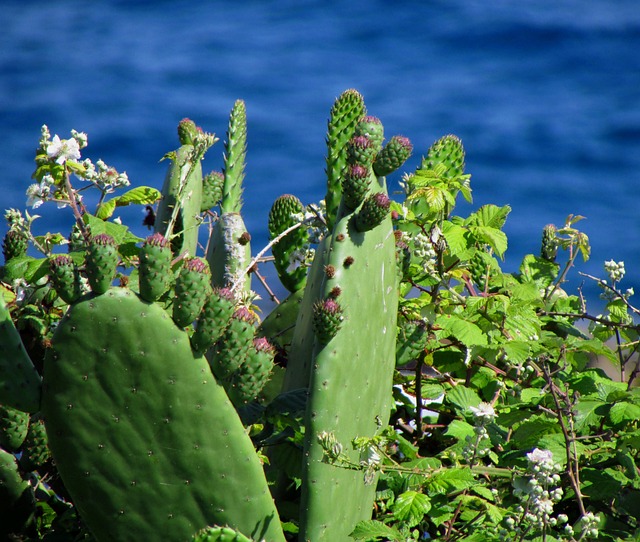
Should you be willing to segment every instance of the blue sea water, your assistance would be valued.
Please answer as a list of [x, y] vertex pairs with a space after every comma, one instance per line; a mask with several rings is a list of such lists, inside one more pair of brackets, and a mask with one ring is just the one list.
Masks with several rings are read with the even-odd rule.
[[[637, 192], [640, 170], [640, 11], [636, 0], [495, 0], [371, 1], [303, 0], [222, 2], [59, 0], [55, 2], [4, 0], [2, 13], [3, 31], [0, 35], [0, 136], [2, 140], [1, 206], [23, 208], [42, 123], [64, 138], [73, 129], [89, 133], [89, 146], [83, 154], [127, 171], [133, 184], [161, 187], [166, 165], [158, 160], [175, 147], [177, 122], [185, 116], [224, 138], [228, 114], [236, 98], [245, 99], [248, 115], [248, 159], [244, 208], [256, 251], [266, 243], [266, 219], [271, 202], [282, 193], [295, 193], [307, 204], [323, 197], [326, 122], [333, 100], [346, 88], [356, 88], [364, 95], [370, 113], [382, 118], [387, 136], [400, 133], [411, 139], [417, 151], [404, 170], [412, 171], [433, 140], [452, 132], [461, 137], [467, 150], [467, 171], [472, 174], [473, 204], [460, 207], [464, 214], [488, 202], [513, 208], [505, 229], [509, 237], [506, 268], [514, 271], [524, 254], [538, 252], [542, 227], [549, 222], [561, 226], [569, 213], [588, 217], [578, 225], [591, 237], [592, 259], [578, 269], [599, 276], [605, 259], [625, 260], [628, 275], [621, 285], [640, 291], [640, 197]], [[70, 213], [46, 205], [39, 208], [38, 232], [69, 229]], [[124, 209], [120, 215], [144, 237], [139, 209]], [[221, 168], [222, 144], [212, 147], [204, 168]], [[586, 279], [587, 297], [597, 296], [598, 289]], [[392, 188], [397, 188], [398, 174], [390, 178]], [[584, 280], [579, 277], [570, 284], [575, 289]]]

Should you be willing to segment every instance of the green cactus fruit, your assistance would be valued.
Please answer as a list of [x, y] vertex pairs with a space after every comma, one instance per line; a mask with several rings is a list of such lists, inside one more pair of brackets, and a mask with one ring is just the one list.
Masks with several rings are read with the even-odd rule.
[[51, 458], [51, 454], [48, 445], [48, 440], [44, 422], [40, 416], [32, 416], [29, 425], [28, 431], [22, 447], [22, 453], [19, 461], [21, 468], [27, 471], [33, 471], [45, 465]]
[[157, 232], [147, 238], [140, 249], [139, 254], [139, 267], [138, 272], [140, 296], [147, 301], [152, 302], [157, 300], [170, 288], [173, 277], [171, 266], [172, 260], [172, 253], [167, 241], [161, 233]]
[[0, 404], [29, 413], [36, 413], [40, 408], [41, 379], [30, 358], [22, 342], [20, 335], [13, 322], [8, 308], [2, 295], [0, 295]]
[[224, 184], [221, 205], [221, 213], [240, 213], [242, 205], [242, 184], [245, 174], [247, 139], [247, 130], [246, 107], [244, 101], [238, 99], [231, 110], [225, 145]]
[[13, 536], [9, 538], [12, 533], [17, 535], [24, 532], [25, 528], [32, 523], [35, 516], [36, 503], [33, 489], [28, 481], [21, 479], [16, 458], [10, 453], [0, 449], [0, 504], [0, 536], [6, 540], [14, 540]]
[[252, 540], [246, 537], [241, 533], [236, 530], [226, 527], [208, 527], [195, 534], [192, 538], [192, 542], [252, 542]]
[[199, 130], [194, 121], [188, 118], [184, 118], [179, 122], [177, 130], [178, 134], [178, 138], [181, 145], [193, 145], [198, 134], [198, 130]]
[[456, 135], [446, 135], [441, 138], [432, 144], [428, 151], [427, 156], [423, 158], [421, 167], [427, 169], [434, 169], [438, 165], [444, 165], [444, 177], [451, 179], [458, 178], [464, 174], [465, 162], [465, 151], [461, 140]]
[[205, 359], [192, 353], [188, 336], [159, 304], [146, 302], [126, 288], [113, 288], [103, 295], [85, 297], [71, 306], [57, 327], [44, 362], [44, 382], [42, 409], [51, 451], [61, 477], [83, 519], [98, 541], [130, 541], [159, 539], [182, 541], [209, 525], [227, 525], [259, 540], [282, 542], [284, 538], [259, 458], [232, 404], [211, 373]]
[[229, 323], [218, 342], [210, 352], [210, 364], [213, 372], [216, 377], [222, 380], [228, 379], [243, 363], [252, 347], [256, 329], [255, 326], [255, 317], [246, 307], [240, 306], [235, 311]]
[[347, 146], [348, 163], [353, 165], [357, 164], [365, 168], [371, 167], [376, 157], [377, 151], [375, 146], [367, 136], [354, 136], [349, 142]]
[[224, 173], [217, 171], [213, 171], [203, 177], [201, 212], [207, 211], [216, 206], [221, 201], [222, 197], [224, 182]]
[[349, 210], [355, 210], [363, 202], [371, 184], [369, 169], [357, 164], [353, 165], [349, 165], [342, 181], [343, 201]]
[[68, 247], [68, 252], [84, 252], [85, 248], [85, 237], [83, 233], [80, 229], [77, 223], [74, 223], [71, 229], [71, 232], [68, 239], [69, 242]]
[[369, 139], [376, 150], [376, 153], [381, 150], [384, 137], [384, 129], [380, 119], [374, 116], [364, 116], [357, 124], [354, 135], [359, 136], [364, 136]]
[[544, 226], [543, 230], [541, 248], [541, 257], [546, 260], [551, 262], [555, 262], [559, 245], [556, 227], [552, 224]]
[[[290, 232], [273, 245], [271, 250], [274, 257], [274, 264], [279, 277], [282, 283], [291, 293], [303, 288], [306, 282], [307, 268], [296, 264], [296, 259], [303, 251], [306, 253], [309, 237], [307, 228], [302, 226]], [[276, 238], [289, 228], [300, 222], [300, 216], [304, 214], [304, 204], [295, 196], [287, 194], [277, 198], [271, 208], [268, 219], [268, 227], [271, 241]]]
[[200, 313], [206, 301], [211, 289], [210, 284], [210, 272], [207, 262], [200, 258], [186, 258], [175, 283], [175, 295], [173, 303], [173, 319], [177, 326], [184, 328], [194, 322]]
[[27, 435], [29, 424], [29, 414], [0, 404], [0, 447], [10, 452], [17, 452], [22, 445]]
[[354, 135], [356, 126], [361, 119], [366, 116], [366, 109], [362, 95], [354, 89], [348, 89], [337, 98], [332, 107], [328, 123], [326, 168], [327, 178], [327, 190], [325, 198], [327, 226], [331, 230], [337, 218], [337, 214], [342, 195], [341, 188], [341, 180], [347, 164], [347, 143]]
[[342, 325], [344, 318], [343, 310], [338, 302], [334, 298], [329, 298], [315, 304], [313, 308], [313, 327], [319, 344], [323, 346], [329, 343], [331, 339], [335, 336]]
[[236, 406], [244, 404], [257, 399], [260, 393], [268, 381], [274, 366], [275, 349], [265, 337], [258, 337], [253, 339], [253, 345], [243, 363], [238, 370], [233, 375], [229, 392], [230, 399]]
[[220, 338], [227, 327], [233, 315], [236, 304], [235, 295], [227, 288], [213, 288], [212, 292], [205, 303], [201, 313], [198, 319], [196, 329], [191, 338], [192, 349], [199, 354], [203, 354]]
[[90, 239], [87, 248], [85, 260], [86, 273], [92, 290], [95, 294], [100, 294], [104, 293], [111, 287], [119, 260], [117, 246], [113, 237], [107, 234], [98, 234]]
[[379, 192], [367, 197], [363, 203], [355, 218], [355, 227], [360, 232], [365, 232], [371, 230], [380, 225], [389, 214], [390, 204], [390, 200], [386, 194]]
[[54, 289], [60, 298], [66, 303], [70, 304], [76, 301], [83, 293], [81, 276], [77, 267], [70, 256], [64, 255], [58, 255], [51, 258], [49, 262], [50, 273], [49, 275]]
[[420, 320], [408, 320], [404, 319], [398, 322], [398, 330], [396, 346], [396, 366], [403, 366], [417, 360], [426, 347], [428, 340], [428, 336], [426, 326], [424, 322]]
[[201, 161], [196, 155], [196, 151], [192, 145], [182, 145], [172, 156], [171, 163], [167, 171], [162, 190], [162, 198], [157, 209], [154, 227], [154, 232], [160, 232], [171, 241], [171, 248], [174, 254], [187, 254], [193, 257], [197, 252], [198, 234], [198, 229], [200, 218], [202, 195], [202, 170]]
[[410, 156], [413, 150], [413, 146], [408, 138], [401, 136], [393, 136], [377, 155], [373, 165], [374, 173], [379, 176], [385, 176], [395, 171], [403, 165]]
[[26, 255], [28, 244], [28, 236], [21, 231], [10, 229], [6, 234], [4, 238], [2, 248], [5, 261], [6, 262], [13, 258]]

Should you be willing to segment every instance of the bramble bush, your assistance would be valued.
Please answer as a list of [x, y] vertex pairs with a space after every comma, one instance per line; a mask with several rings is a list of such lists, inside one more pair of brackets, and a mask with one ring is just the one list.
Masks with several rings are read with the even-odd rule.
[[[510, 214], [509, 206], [485, 205], [462, 217], [454, 214], [459, 197], [472, 202], [470, 175], [465, 172], [462, 144], [453, 136], [446, 136], [431, 146], [416, 170], [400, 179], [400, 196], [390, 204], [396, 240], [399, 303], [392, 416], [388, 426], [381, 426], [377, 435], [340, 443], [331, 431], [318, 435], [328, 464], [360, 472], [365, 483], [377, 484], [372, 519], [360, 522], [350, 535], [354, 540], [529, 541], [637, 540], [640, 536], [640, 427], [640, 391], [632, 385], [640, 370], [637, 359], [640, 339], [632, 290], [624, 288], [625, 263], [605, 261], [603, 278], [580, 274], [600, 287], [606, 308], [594, 315], [582, 291], [566, 292], [566, 282], [590, 256], [589, 239], [578, 228], [581, 216], [574, 215], [531, 235], [542, 236], [540, 254], [527, 254], [514, 272], [501, 269], [508, 242], [503, 227]], [[74, 221], [71, 233], [53, 232], [38, 236], [31, 232], [38, 215], [10, 208], [4, 213], [9, 227], [3, 245], [2, 294], [31, 359], [41, 359], [67, 306], [49, 285], [49, 260], [67, 244], [75, 264], [82, 267], [81, 253], [72, 250], [89, 235], [108, 234], [116, 240], [120, 259], [119, 282], [127, 285], [138, 266], [136, 243], [143, 241], [113, 215], [120, 206], [141, 205], [151, 217], [161, 193], [153, 187], [130, 188], [127, 176], [102, 162], [82, 159], [88, 136], [75, 131], [64, 141], [43, 128], [36, 159], [35, 181], [27, 190], [28, 205], [70, 208]], [[2, 465], [20, 475], [11, 482], [33, 489], [31, 498], [15, 503], [0, 490], [0, 525], [15, 540], [91, 540], [46, 449], [32, 444], [44, 437], [38, 415], [32, 416], [27, 441], [10, 442], [5, 428], [28, 416], [1, 406]], [[247, 429], [266, 462], [274, 424], [299, 445], [303, 431], [295, 412], [269, 420], [269, 409], [261, 408], [248, 417]], [[291, 268], [307, 266], [324, 232], [323, 202], [308, 205], [295, 219], [310, 233], [308, 249], [291, 255]], [[592, 363], [599, 357], [617, 367], [615, 380]], [[281, 513], [286, 532], [296, 536], [296, 517]], [[200, 132], [200, 158], [217, 138]], [[210, 210], [198, 216], [198, 223], [213, 225], [219, 216]], [[270, 265], [272, 258], [262, 255], [251, 269], [259, 276], [259, 266]], [[442, 160], [442, 148], [456, 148]], [[360, 461], [345, 451], [358, 450]]]

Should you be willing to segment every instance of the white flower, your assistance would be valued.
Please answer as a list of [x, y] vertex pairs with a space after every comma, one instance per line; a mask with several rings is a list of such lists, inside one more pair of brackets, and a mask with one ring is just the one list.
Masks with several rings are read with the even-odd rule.
[[68, 159], [79, 160], [81, 156], [78, 141], [75, 139], [61, 140], [58, 135], [55, 135], [51, 142], [47, 147], [47, 156], [51, 159], [55, 159], [56, 163], [60, 164], [64, 164]]
[[44, 181], [39, 184], [34, 184], [30, 185], [26, 192], [27, 196], [27, 206], [32, 206], [34, 209], [38, 207], [43, 203], [49, 199], [50, 199], [51, 193], [50, 185]]
[[490, 403], [482, 402], [476, 407], [469, 407], [469, 409], [475, 417], [477, 421], [484, 422], [490, 422], [495, 419], [496, 415], [495, 411], [493, 407]]
[[548, 464], [553, 463], [553, 455], [551, 451], [547, 450], [543, 450], [536, 448], [533, 451], [526, 454], [527, 458], [531, 464], [536, 465], [544, 465]]

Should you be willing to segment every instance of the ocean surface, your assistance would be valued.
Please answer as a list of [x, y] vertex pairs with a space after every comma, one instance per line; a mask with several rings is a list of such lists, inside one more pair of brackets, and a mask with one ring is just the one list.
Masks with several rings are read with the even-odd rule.
[[[205, 170], [221, 169], [224, 135], [230, 109], [237, 98], [245, 99], [248, 117], [248, 150], [244, 209], [255, 252], [266, 244], [266, 219], [272, 200], [284, 193], [294, 193], [307, 204], [323, 197], [326, 123], [333, 100], [348, 87], [363, 93], [370, 113], [382, 119], [387, 136], [400, 133], [412, 139], [416, 152], [404, 169], [411, 172], [434, 140], [451, 132], [462, 138], [467, 152], [467, 172], [472, 174], [473, 204], [459, 206], [458, 214], [465, 214], [488, 202], [513, 207], [505, 229], [510, 239], [505, 268], [514, 272], [525, 253], [538, 253], [542, 228], [549, 223], [561, 226], [570, 213], [587, 217], [577, 225], [591, 238], [592, 259], [577, 269], [601, 277], [605, 260], [625, 261], [627, 274], [620, 287], [634, 287], [640, 296], [640, 91], [640, 9], [637, 0], [512, 0], [358, 1], [343, 2], [327, 0], [220, 2], [59, 0], [55, 2], [3, 0], [0, 40], [0, 135], [3, 166], [0, 181], [2, 207], [24, 208], [42, 123], [65, 139], [72, 128], [89, 134], [89, 145], [82, 154], [126, 171], [133, 185], [161, 186], [166, 167], [159, 158], [177, 146], [176, 125], [185, 116], [222, 138], [205, 160]], [[66, 234], [71, 222], [69, 211], [50, 204], [37, 208], [36, 232], [59, 230]], [[593, 282], [575, 275], [568, 289], [574, 291], [584, 280], [584, 290], [596, 312], [598, 290]], [[117, 213], [141, 236], [145, 235], [140, 208]], [[397, 189], [398, 173], [389, 178], [391, 189]]]

